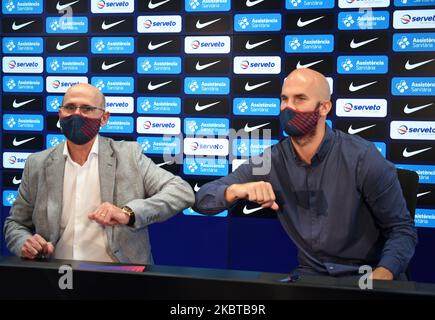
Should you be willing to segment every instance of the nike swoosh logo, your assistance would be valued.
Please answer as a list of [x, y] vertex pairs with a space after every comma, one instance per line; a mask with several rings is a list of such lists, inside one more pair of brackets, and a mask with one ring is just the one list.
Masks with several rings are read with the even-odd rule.
[[429, 103], [429, 104], [424, 105], [411, 108], [408, 107], [408, 103], [404, 108], [404, 113], [406, 114], [410, 114], [412, 113], [428, 107], [432, 105], [433, 105], [433, 103]]
[[168, 164], [172, 164], [174, 162], [172, 161], [165, 161], [167, 162], [160, 163], [155, 166], [160, 167]]
[[201, 29], [206, 27], [222, 19], [220, 18], [217, 19], [203, 23], [200, 22], [200, 20], [197, 20], [196, 27], [197, 29]]
[[195, 67], [196, 70], [200, 71], [205, 69], [220, 62], [222, 60], [220, 60], [213, 62], [207, 64], [201, 65], [200, 66], [199, 60], [197, 63]]
[[12, 143], [15, 146], [19, 146], [28, 142], [34, 139], [35, 139], [35, 137], [31, 137], [33, 138], [26, 139], [19, 141], [15, 140], [17, 139], [15, 137]]
[[426, 148], [409, 152], [406, 147], [405, 150], [404, 148], [402, 155], [406, 158], [411, 157], [418, 154], [422, 153], [431, 149], [433, 148], [431, 147], [427, 147], [429, 148]]
[[21, 183], [22, 180], [20, 178], [19, 180], [15, 177], [17, 176], [14, 176], [12, 182], [12, 183], [16, 185]]
[[22, 24], [16, 25], [15, 20], [12, 25], [12, 30], [17, 30], [21, 29], [26, 26], [31, 24], [32, 23], [36, 21], [30, 21]]
[[430, 59], [425, 61], [413, 64], [412, 65], [408, 59], [405, 65], [405, 69], [408, 70], [412, 70], [419, 67], [429, 63], [435, 60], [435, 59]]
[[245, 125], [244, 130], [244, 131], [248, 133], [268, 125], [269, 124], [271, 123], [269, 122], [270, 123], [266, 123], [252, 127], [249, 127], [248, 123]]
[[155, 50], [173, 41], [174, 40], [171, 40], [164, 42], [154, 45], [153, 45], [151, 40], [148, 44], [148, 49], [151, 51]]
[[348, 133], [351, 134], [356, 134], [363, 131], [373, 127], [377, 125], [375, 124], [373, 125], [371, 125], [355, 129], [352, 128], [352, 124], [348, 129]]
[[367, 40], [359, 42], [355, 42], [353, 38], [350, 44], [350, 48], [355, 49], [365, 45], [378, 39], [378, 37], [374, 38]]
[[324, 61], [325, 60], [320, 60], [310, 63], [305, 64], [301, 64], [299, 60], [296, 66], [297, 69], [302, 68], [308, 68]]
[[251, 86], [248, 81], [246, 84], [245, 87], [246, 92], [247, 91], [251, 91], [267, 84], [271, 82], [272, 81], [267, 81], [265, 82], [264, 82], [254, 85]]
[[198, 101], [196, 104], [195, 107], [196, 112], [197, 111], [202, 111], [208, 108], [220, 103], [220, 101], [218, 101], [216, 102], [200, 106]]
[[172, 82], [173, 81], [169, 81], [165, 82], [155, 85], [152, 84], [152, 82], [149, 82], [148, 85], [148, 90], [152, 91], [164, 86]]
[[12, 106], [14, 108], [19, 108], [35, 100], [36, 99], [32, 99], [28, 100], [18, 103], [17, 104], [16, 99], [14, 99]]
[[420, 197], [425, 195], [431, 193], [431, 191], [426, 191], [428, 192], [419, 193], [418, 192], [417, 197]]
[[170, 1], [171, 0], [165, 0], [160, 2], [154, 3], [153, 4], [151, 0], [150, 0], [148, 4], [148, 8], [150, 9], [154, 9]]
[[59, 51], [63, 50], [79, 42], [81, 40], [78, 40], [76, 41], [62, 45], [61, 44], [60, 42], [57, 43], [56, 48]]
[[78, 0], [76, 1], [75, 1], [65, 4], [61, 5], [58, 0], [56, 5], [56, 9], [59, 11], [62, 11], [68, 7], [69, 7], [78, 2], [80, 1]]
[[102, 30], [107, 30], [125, 21], [125, 19], [122, 20], [112, 23], [108, 24], [106, 24], [104, 20], [102, 24], [101, 26]]
[[373, 82], [368, 83], [356, 86], [353, 85], [353, 82], [351, 83], [349, 87], [349, 91], [353, 92], [358, 91], [369, 86], [374, 84], [378, 82], [377, 81], [373, 81]]
[[259, 207], [254, 208], [250, 209], [248, 209], [246, 205], [245, 205], [243, 209], [243, 213], [246, 215], [248, 215], [255, 212], [264, 209], [261, 206]]
[[304, 27], [321, 19], [325, 17], [323, 16], [321, 16], [310, 20], [302, 21], [301, 18], [298, 19], [297, 24], [298, 27]]
[[257, 0], [253, 1], [249, 0], [246, 0], [246, 6], [248, 7], [252, 7], [264, 1], [265, 0]]
[[201, 189], [200, 188], [197, 184], [197, 182], [194, 187], [194, 191], [197, 192]]
[[125, 60], [123, 60], [121, 61], [107, 65], [106, 64], [104, 60], [102, 64], [101, 66], [101, 69], [105, 71], [106, 70], [108, 70], [112, 68], [125, 62]]
[[249, 50], [253, 49], [259, 46], [272, 40], [273, 39], [269, 39], [255, 43], [251, 44], [249, 40], [246, 42], [245, 47], [248, 51]]

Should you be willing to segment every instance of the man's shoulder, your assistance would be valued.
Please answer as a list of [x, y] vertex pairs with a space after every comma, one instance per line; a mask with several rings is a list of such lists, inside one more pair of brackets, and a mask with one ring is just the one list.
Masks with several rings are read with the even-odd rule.
[[64, 143], [63, 142], [55, 146], [38, 152], [33, 153], [27, 158], [26, 162], [30, 162], [43, 163], [54, 156], [63, 154], [62, 153], [64, 145]]
[[336, 140], [343, 146], [347, 148], [349, 148], [353, 151], [356, 151], [365, 152], [369, 149], [374, 147], [373, 142], [371, 142], [357, 135], [352, 135], [344, 132], [340, 130], [336, 130], [334, 131]]
[[115, 153], [128, 154], [133, 154], [137, 152], [139, 148], [139, 144], [135, 141], [127, 141], [123, 140], [119, 141], [113, 140], [112, 138], [104, 137], [100, 136], [100, 143], [104, 148], [104, 145], [108, 145]]

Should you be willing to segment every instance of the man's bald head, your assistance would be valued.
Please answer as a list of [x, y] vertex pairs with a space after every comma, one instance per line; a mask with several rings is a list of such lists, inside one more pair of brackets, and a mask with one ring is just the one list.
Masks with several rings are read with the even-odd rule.
[[[63, 104], [67, 102], [71, 104], [86, 104], [97, 107], [105, 108], [105, 98], [99, 89], [94, 86], [87, 83], [79, 83], [69, 88], [64, 95]], [[90, 101], [88, 102], [82, 102], [84, 101]]]
[[286, 84], [290, 85], [293, 83], [297, 83], [303, 85], [311, 91], [317, 96], [319, 100], [324, 101], [329, 101], [331, 97], [330, 88], [327, 80], [324, 75], [314, 70], [307, 68], [300, 68], [293, 71], [288, 75], [284, 82], [284, 87]]

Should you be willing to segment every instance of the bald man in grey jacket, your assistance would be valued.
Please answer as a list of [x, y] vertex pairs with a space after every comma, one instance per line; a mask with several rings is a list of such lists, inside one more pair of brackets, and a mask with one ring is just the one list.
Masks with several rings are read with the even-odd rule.
[[70, 88], [65, 95], [59, 114], [62, 131], [67, 138], [66, 142], [49, 149], [30, 155], [26, 162], [17, 199], [13, 205], [4, 227], [5, 240], [8, 247], [15, 255], [30, 259], [44, 256], [65, 259], [149, 264], [153, 263], [147, 225], [165, 220], [193, 204], [194, 194], [189, 184], [180, 178], [157, 166], [143, 154], [140, 145], [135, 142], [119, 142], [97, 135], [99, 128], [106, 124], [110, 115], [104, 109], [104, 97], [99, 90], [89, 84], [80, 84]]

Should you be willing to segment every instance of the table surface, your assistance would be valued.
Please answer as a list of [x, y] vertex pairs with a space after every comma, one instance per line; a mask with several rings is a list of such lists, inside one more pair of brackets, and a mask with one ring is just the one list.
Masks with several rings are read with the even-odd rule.
[[[84, 261], [67, 261], [63, 260], [41, 261], [24, 260], [16, 257], [0, 257], [0, 297], [9, 298], [99, 299], [116, 298], [155, 299], [255, 299], [363, 299], [396, 298], [417, 299], [426, 298], [435, 299], [435, 284], [406, 281], [373, 281], [373, 289], [363, 291], [358, 287], [358, 278], [339, 278], [319, 276], [305, 276], [294, 282], [284, 282], [288, 274], [219, 269], [150, 265], [145, 266], [142, 272], [129, 271], [133, 265], [125, 264], [112, 264]], [[60, 290], [59, 279], [64, 275], [58, 271], [61, 265], [71, 265], [73, 277], [74, 290]]]

